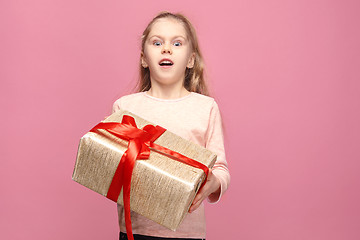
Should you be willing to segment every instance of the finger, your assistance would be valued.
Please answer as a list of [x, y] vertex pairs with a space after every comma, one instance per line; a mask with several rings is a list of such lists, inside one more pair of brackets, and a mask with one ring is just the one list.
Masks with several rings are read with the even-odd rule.
[[209, 184], [211, 183], [209, 183], [212, 179], [212, 174], [210, 171], [209, 174], [210, 178], [208, 178], [204, 185], [201, 187], [196, 196], [193, 202], [193, 204], [195, 204], [199, 201], [201, 201], [205, 199], [208, 194], [207, 193], [209, 190]]
[[203, 200], [204, 199], [201, 199], [198, 201], [190, 207], [189, 211], [190, 213], [194, 211], [199, 207]]
[[213, 170], [209, 169], [208, 177], [206, 182], [202, 188], [198, 192], [192, 203], [191, 208], [190, 206], [189, 212], [191, 212], [197, 209], [205, 198], [204, 196], [205, 196], [206, 191], [208, 188], [206, 183], [209, 181], [209, 177], [211, 180], [212, 175], [212, 171]]
[[213, 169], [209, 168], [209, 171], [207, 175], [206, 182], [207, 182], [213, 178], [213, 175], [212, 170]]
[[195, 200], [193, 201], [190, 209], [194, 206], [200, 201], [201, 201], [202, 197], [201, 195], [197, 195], [197, 198], [193, 199]]
[[204, 199], [205, 199], [206, 195], [206, 190], [207, 188], [205, 184], [204, 186], [198, 193], [193, 201], [193, 202], [189, 210], [189, 212], [191, 212], [198, 208]]
[[203, 193], [203, 191], [199, 191], [194, 199], [192, 204], [194, 204], [198, 202], [202, 197]]
[[202, 197], [202, 193], [200, 192], [198, 192], [192, 203], [191, 207], [189, 208], [189, 212], [191, 212], [195, 210], [196, 208], [195, 206]]

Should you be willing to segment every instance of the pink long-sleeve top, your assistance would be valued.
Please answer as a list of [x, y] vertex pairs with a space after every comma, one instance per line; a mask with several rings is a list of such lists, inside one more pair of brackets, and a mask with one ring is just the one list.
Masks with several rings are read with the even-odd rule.
[[[140, 92], [121, 97], [113, 103], [113, 112], [120, 109], [127, 110], [149, 121], [161, 126], [174, 133], [184, 138], [202, 146], [212, 151], [217, 154], [217, 161], [212, 169], [214, 174], [219, 180], [221, 184], [221, 189], [220, 194], [215, 195], [213, 194], [206, 199], [210, 203], [217, 203], [229, 186], [230, 176], [225, 156], [223, 134], [220, 112], [217, 104], [213, 98], [192, 92], [184, 97], [176, 99], [160, 99], [149, 95], [145, 92]], [[206, 228], [204, 208], [204, 202], [194, 212], [188, 213], [176, 231], [170, 230], [134, 212], [131, 212], [132, 225], [133, 233], [152, 236], [174, 238], [206, 238]], [[123, 207], [118, 204], [119, 225], [120, 231], [126, 232]]]

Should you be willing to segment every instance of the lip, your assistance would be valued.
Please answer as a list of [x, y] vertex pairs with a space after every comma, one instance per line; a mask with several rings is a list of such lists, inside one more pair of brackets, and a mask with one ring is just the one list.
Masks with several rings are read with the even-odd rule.
[[[165, 58], [163, 59], [161, 59], [158, 64], [159, 64], [160, 67], [163, 68], [169, 68], [173, 66], [174, 64], [174, 63], [171, 59]], [[172, 65], [167, 65], [161, 66], [160, 63], [163, 61], [168, 61], [172, 63]]]

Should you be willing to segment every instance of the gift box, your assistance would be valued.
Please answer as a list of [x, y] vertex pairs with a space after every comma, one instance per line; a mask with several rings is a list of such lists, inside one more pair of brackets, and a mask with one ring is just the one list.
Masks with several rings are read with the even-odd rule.
[[[141, 118], [130, 112], [121, 110], [112, 114], [102, 122], [100, 127], [94, 128], [82, 137], [79, 144], [76, 162], [72, 178], [78, 183], [123, 205], [126, 200], [123, 195], [130, 193], [129, 200], [130, 209], [170, 229], [175, 231], [186, 215], [198, 190], [206, 178], [205, 170], [195, 164], [197, 163], [210, 169], [216, 161], [216, 154], [198, 145], [184, 139], [160, 127]], [[133, 153], [128, 149], [136, 149], [141, 152], [131, 164], [127, 165], [126, 160]], [[115, 125], [120, 123], [129, 124], [122, 128], [122, 133], [117, 133]], [[101, 129], [102, 124], [113, 127], [112, 130]], [[122, 179], [127, 174], [130, 179]], [[128, 180], [128, 187], [125, 186]]]

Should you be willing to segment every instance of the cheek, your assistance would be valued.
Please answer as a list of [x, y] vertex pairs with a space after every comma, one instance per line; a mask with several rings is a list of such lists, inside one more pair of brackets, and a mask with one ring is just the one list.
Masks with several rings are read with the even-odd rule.
[[192, 55], [188, 54], [184, 54], [183, 59], [183, 65], [186, 67], [190, 59], [190, 56]]
[[144, 53], [144, 57], [145, 61], [149, 64], [153, 64], [155, 62], [154, 59], [154, 55], [152, 51], [148, 49], [146, 50], [145, 48]]

